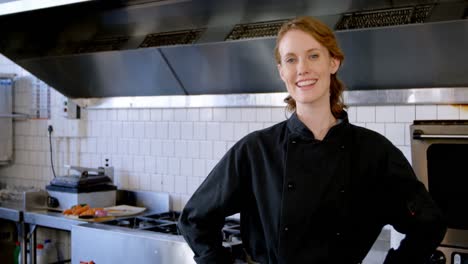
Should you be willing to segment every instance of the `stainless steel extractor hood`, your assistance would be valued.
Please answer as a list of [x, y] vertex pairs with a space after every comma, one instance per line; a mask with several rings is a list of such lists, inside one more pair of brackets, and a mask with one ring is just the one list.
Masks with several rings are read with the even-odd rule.
[[109, 0], [104, 1], [86, 1], [67, 5], [0, 16], [2, 35], [0, 39], [0, 52], [65, 95], [72, 98], [105, 98], [109, 97], [225, 94], [251, 94], [284, 92], [284, 86], [278, 76], [273, 54], [276, 31], [283, 21], [299, 15], [316, 16], [335, 30], [346, 58], [339, 74], [351, 91], [421, 88], [468, 88], [468, 26], [467, 13], [468, 1], [429, 1], [419, 0], [409, 1], [365, 0], [361, 1], [297, 0], [236, 0]]

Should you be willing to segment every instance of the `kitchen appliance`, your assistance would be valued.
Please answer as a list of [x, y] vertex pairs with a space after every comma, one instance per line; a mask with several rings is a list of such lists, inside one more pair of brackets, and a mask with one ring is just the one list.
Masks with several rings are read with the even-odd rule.
[[12, 90], [13, 82], [12, 78], [0, 76], [0, 131], [2, 131], [0, 134], [0, 165], [4, 165], [10, 163], [13, 157], [13, 137], [12, 106]]
[[468, 120], [452, 120], [416, 121], [411, 126], [411, 131], [412, 139], [411, 143], [412, 157], [412, 164], [417, 176], [425, 185], [434, 200], [446, 216], [448, 223], [448, 229], [442, 242], [435, 255], [440, 257], [437, 263], [462, 264], [468, 263], [468, 212], [465, 207], [468, 203], [468, 197], [466, 194], [466, 189], [468, 185], [468, 175], [466, 167], [468, 148]]
[[49, 207], [53, 207], [64, 210], [78, 204], [87, 204], [93, 207], [109, 207], [115, 205], [116, 197], [116, 191], [117, 187], [112, 183], [113, 168], [109, 167], [89, 168], [73, 166], [69, 166], [70, 169], [79, 173], [76, 174], [55, 177], [46, 188], [49, 195], [47, 202]]
[[[176, 211], [169, 211], [161, 213], [148, 214], [140, 216], [121, 218], [104, 222], [87, 224], [74, 227], [72, 231], [72, 263], [79, 263], [79, 261], [93, 261], [97, 263], [176, 263], [180, 264], [189, 263], [195, 263], [193, 259], [193, 252], [180, 234], [177, 228], [177, 223], [180, 213]], [[240, 235], [240, 220], [233, 218], [227, 218], [224, 226], [222, 230], [223, 240], [223, 246], [229, 249], [233, 254], [236, 259], [236, 263], [245, 263], [245, 258]]]

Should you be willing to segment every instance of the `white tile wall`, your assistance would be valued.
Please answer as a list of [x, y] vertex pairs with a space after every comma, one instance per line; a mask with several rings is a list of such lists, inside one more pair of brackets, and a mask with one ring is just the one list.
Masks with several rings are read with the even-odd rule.
[[356, 107], [357, 113], [357, 122], [361, 123], [366, 122], [375, 122], [375, 106], [358, 106]]
[[454, 106], [450, 105], [438, 105], [437, 108], [437, 119], [441, 120], [444, 119], [459, 119], [460, 115], [460, 110], [459, 112], [460, 107], [458, 105]]
[[383, 123], [366, 123], [366, 128], [367, 128], [376, 132], [377, 132], [382, 135], [385, 135], [385, 124]]
[[226, 121], [227, 115], [227, 113], [226, 108], [217, 108], [213, 109], [213, 121], [223, 122]]
[[423, 120], [429, 120], [433, 119], [433, 120], [437, 119], [437, 106], [435, 105], [417, 105], [416, 108], [416, 119]]
[[468, 119], [468, 105], [461, 105], [460, 108], [460, 119]]
[[396, 123], [387, 123], [389, 124], [385, 124], [385, 135], [393, 144], [397, 146], [401, 146], [404, 145], [404, 140], [405, 126], [404, 124]]
[[241, 109], [239, 108], [228, 108], [227, 110], [227, 114], [226, 121], [233, 122], [237, 122], [241, 121]]
[[[151, 109], [150, 112], [150, 120], [153, 121], [161, 121], [162, 119], [162, 110], [160, 109]], [[109, 111], [113, 111], [115, 110], [111, 110]]]
[[412, 122], [414, 119], [415, 121], [415, 106], [413, 105], [397, 105], [399, 106], [395, 106], [395, 121], [398, 122]]
[[246, 122], [252, 122], [256, 120], [256, 113], [254, 108], [245, 108], [241, 109], [241, 121]]
[[213, 110], [210, 108], [203, 108], [201, 109], [200, 110], [200, 121], [212, 121], [213, 115]]
[[376, 111], [375, 114], [376, 122], [381, 123], [390, 123], [395, 122], [395, 106], [376, 106], [375, 111]]

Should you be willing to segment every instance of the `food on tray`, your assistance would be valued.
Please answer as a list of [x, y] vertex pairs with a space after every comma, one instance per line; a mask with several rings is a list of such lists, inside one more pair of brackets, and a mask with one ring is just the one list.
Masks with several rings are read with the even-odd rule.
[[70, 215], [82, 217], [82, 216], [91, 217], [97, 216], [99, 217], [108, 215], [107, 214], [103, 208], [91, 208], [89, 205], [85, 204], [79, 204], [74, 206], [69, 209], [63, 211], [64, 216], [65, 215]]

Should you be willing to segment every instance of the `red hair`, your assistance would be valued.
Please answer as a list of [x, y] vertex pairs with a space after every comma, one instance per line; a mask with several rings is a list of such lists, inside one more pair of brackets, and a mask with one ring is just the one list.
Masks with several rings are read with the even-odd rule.
[[[298, 17], [283, 24], [278, 33], [276, 42], [275, 53], [276, 63], [281, 64], [281, 57], [279, 51], [279, 45], [285, 34], [291, 30], [300, 30], [310, 35], [328, 50], [331, 57], [339, 60], [341, 64], [344, 60], [344, 55], [339, 47], [335, 36], [332, 30], [327, 25], [316, 19], [309, 17]], [[346, 105], [344, 104], [342, 95], [345, 88], [344, 84], [337, 78], [337, 73], [331, 75], [330, 88], [330, 103], [331, 111], [335, 118], [339, 118], [342, 114]], [[283, 100], [287, 103], [287, 109], [290, 111], [295, 111], [296, 107], [296, 102], [290, 95]]]

